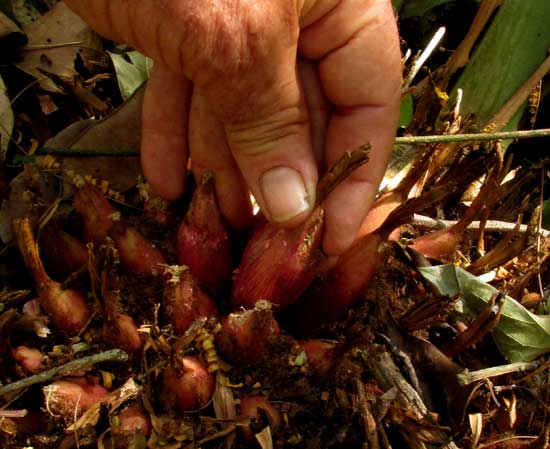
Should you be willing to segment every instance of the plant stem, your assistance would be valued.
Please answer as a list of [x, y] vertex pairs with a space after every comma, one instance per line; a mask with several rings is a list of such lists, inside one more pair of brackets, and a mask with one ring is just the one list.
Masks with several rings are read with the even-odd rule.
[[485, 133], [474, 133], [447, 135], [417, 136], [396, 137], [395, 144], [421, 144], [432, 143], [455, 142], [471, 142], [490, 141], [508, 139], [521, 139], [542, 137], [546, 137], [550, 136], [550, 128], [541, 129], [499, 132]]
[[[420, 225], [427, 228], [444, 229], [448, 229], [458, 222], [454, 220], [448, 220], [436, 219], [422, 215], [414, 214], [412, 224]], [[516, 229], [516, 223], [505, 222], [496, 220], [486, 220], [485, 231], [498, 232], [510, 232]], [[466, 229], [471, 230], [478, 230], [481, 225], [481, 221], [473, 221], [468, 225]], [[541, 228], [537, 231], [543, 238], [550, 237], [550, 231]], [[524, 233], [528, 231], [528, 225], [523, 224], [519, 226], [519, 232]]]
[[471, 372], [466, 370], [457, 375], [460, 385], [467, 385], [477, 381], [506, 374], [535, 369], [540, 366], [539, 362], [535, 361], [533, 362], [519, 362], [501, 366], [492, 367]]
[[120, 349], [111, 350], [74, 360], [65, 364], [47, 370], [40, 373], [0, 387], [0, 397], [29, 387], [33, 385], [46, 382], [50, 380], [84, 370], [88, 369], [92, 366], [98, 363], [115, 361], [124, 362], [128, 360], [128, 354]]
[[460, 68], [466, 65], [470, 59], [470, 54], [473, 47], [478, 38], [485, 28], [496, 8], [502, 4], [502, 0], [483, 0], [479, 7], [479, 8], [467, 34], [455, 51], [453, 53], [445, 65], [446, 75], [449, 77], [455, 73]]
[[317, 189], [317, 204], [320, 204], [324, 199], [331, 192], [359, 167], [369, 161], [369, 156], [371, 145], [367, 143], [350, 152], [346, 152], [323, 176], [319, 182]]
[[63, 156], [78, 157], [135, 157], [139, 156], [139, 151], [135, 150], [105, 149], [98, 150], [92, 149], [64, 148], [50, 147], [40, 147], [34, 154], [38, 156], [47, 155]]
[[[550, 137], [550, 128], [542, 129], [485, 133], [474, 133], [447, 135], [415, 136], [396, 137], [395, 144], [421, 144], [434, 143], [457, 142], [470, 142], [491, 141], [507, 139], [521, 139], [545, 137]], [[82, 157], [134, 157], [139, 156], [139, 151], [111, 149], [95, 150], [72, 148], [42, 147], [35, 152], [36, 156], [48, 155]]]

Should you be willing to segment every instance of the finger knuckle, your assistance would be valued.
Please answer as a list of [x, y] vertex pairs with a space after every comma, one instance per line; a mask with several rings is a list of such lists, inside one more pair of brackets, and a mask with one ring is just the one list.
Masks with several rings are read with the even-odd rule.
[[257, 2], [239, 2], [227, 0], [222, 2], [214, 2], [210, 5], [188, 8], [184, 11], [181, 20], [184, 31], [184, 41], [181, 48], [186, 62], [191, 65], [191, 77], [196, 83], [203, 84], [225, 80], [231, 83], [262, 67], [271, 66], [270, 61], [278, 54], [281, 47], [289, 42], [297, 41], [297, 26], [292, 26], [291, 14], [276, 11]]

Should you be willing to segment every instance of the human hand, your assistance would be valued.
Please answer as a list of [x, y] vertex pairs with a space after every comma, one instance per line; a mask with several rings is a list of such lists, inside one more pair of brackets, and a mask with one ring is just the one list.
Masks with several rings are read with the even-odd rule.
[[250, 220], [249, 190], [253, 193], [266, 218], [283, 226], [295, 226], [306, 218], [314, 205], [318, 174], [334, 163], [345, 152], [369, 141], [373, 148], [369, 163], [357, 170], [325, 199], [326, 229], [323, 247], [328, 255], [339, 255], [350, 246], [375, 197], [391, 150], [398, 115], [401, 83], [401, 65], [397, 30], [390, 0], [128, 0], [66, 0], [67, 4], [103, 36], [131, 45], [156, 61], [144, 99], [142, 118], [141, 156], [143, 171], [151, 186], [162, 196], [172, 200], [182, 194], [185, 167], [190, 156], [195, 177], [207, 170], [214, 170], [217, 195], [222, 213], [235, 228], [245, 226]]

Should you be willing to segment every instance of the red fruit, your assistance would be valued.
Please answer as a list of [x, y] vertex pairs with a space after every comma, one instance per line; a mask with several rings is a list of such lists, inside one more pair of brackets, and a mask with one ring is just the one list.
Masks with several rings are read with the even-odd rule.
[[266, 224], [255, 231], [245, 250], [234, 280], [231, 298], [234, 307], [242, 306], [249, 309], [259, 300], [264, 299], [281, 308], [293, 303], [310, 284], [317, 272], [318, 267], [324, 258], [321, 249], [324, 227], [324, 213], [321, 204], [325, 198], [355, 170], [367, 162], [370, 145], [367, 144], [351, 152], [346, 152], [323, 176], [317, 186], [317, 204], [312, 213], [303, 224], [293, 229], [279, 228], [272, 224]]
[[460, 242], [467, 227], [472, 221], [481, 215], [488, 205], [497, 200], [499, 190], [497, 187], [498, 183], [499, 171], [494, 169], [490, 174], [474, 200], [461, 219], [450, 228], [436, 231], [430, 233], [416, 238], [413, 241], [411, 247], [426, 256], [435, 258], [444, 261], [452, 261], [456, 248]]
[[165, 283], [165, 286], [163, 299], [164, 313], [166, 320], [171, 323], [176, 333], [182, 334], [198, 319], [204, 317], [218, 317], [218, 312], [216, 306], [207, 294], [203, 292], [198, 283], [187, 267], [174, 266], [167, 269], [167, 274], [171, 275], [170, 279]]
[[65, 280], [71, 275], [85, 267], [88, 260], [88, 251], [85, 245], [75, 237], [62, 230], [49, 227], [41, 233], [40, 246], [45, 259], [45, 263], [54, 278], [61, 281]]
[[188, 267], [193, 275], [206, 290], [213, 294], [218, 294], [223, 287], [227, 285], [231, 277], [231, 247], [227, 231], [222, 219], [216, 199], [212, 174], [208, 171], [203, 177], [202, 181], [194, 193], [187, 213], [178, 230], [177, 239], [177, 253], [179, 263]]
[[36, 242], [34, 238], [29, 218], [14, 219], [14, 228], [21, 254], [27, 268], [35, 280], [38, 293], [38, 298], [40, 305], [49, 317], [53, 325], [58, 329], [70, 335], [76, 334], [87, 324], [91, 314], [84, 296], [76, 290], [63, 289], [62, 285], [54, 281], [48, 276], [40, 259]]
[[358, 236], [361, 237], [374, 232], [381, 226], [392, 212], [404, 203], [413, 191], [412, 196], [418, 196], [422, 183], [421, 181], [426, 175], [431, 158], [431, 151], [426, 151], [422, 157], [416, 161], [402, 180], [393, 190], [386, 192], [379, 196], [371, 208], [360, 229]]
[[222, 322], [221, 330], [216, 335], [216, 345], [221, 354], [230, 361], [234, 363], [255, 364], [261, 362], [267, 354], [271, 346], [280, 334], [280, 329], [272, 314], [271, 305], [268, 301], [258, 301], [254, 309], [238, 311], [227, 316]]
[[335, 360], [335, 344], [330, 342], [316, 339], [310, 339], [299, 342], [307, 356], [308, 363], [313, 373], [320, 377], [324, 377], [328, 375], [334, 367]]
[[295, 333], [302, 335], [307, 335], [322, 325], [341, 319], [360, 297], [365, 288], [376, 272], [379, 261], [379, 249], [381, 244], [386, 241], [389, 233], [406, 222], [413, 213], [436, 204], [455, 189], [455, 185], [445, 185], [426, 192], [420, 197], [409, 200], [394, 210], [377, 230], [360, 238], [343, 254], [339, 258], [335, 266], [314, 283], [306, 292], [290, 313], [290, 321]]
[[100, 244], [104, 242], [106, 237], [109, 235], [115, 221], [120, 218], [119, 213], [104, 196], [102, 192], [93, 186], [88, 185], [76, 192], [73, 198], [73, 204], [76, 210], [81, 216], [83, 220], [83, 233], [85, 241]]
[[113, 249], [108, 258], [101, 275], [101, 294], [103, 301], [104, 310], [103, 319], [103, 335], [105, 342], [114, 347], [122, 349], [130, 354], [134, 354], [140, 351], [143, 342], [137, 326], [133, 318], [127, 314], [123, 312], [120, 302], [120, 280], [118, 275], [111, 264], [116, 259], [115, 255], [116, 251]]
[[312, 284], [300, 300], [291, 311], [291, 319], [292, 327], [297, 334], [305, 336], [323, 324], [333, 322], [343, 317], [359, 298], [364, 289], [375, 273], [378, 266], [379, 258], [378, 249], [384, 238], [379, 234], [370, 234], [358, 240], [347, 252], [340, 257], [336, 265], [321, 279]]
[[169, 210], [170, 203], [155, 193], [148, 183], [144, 182], [138, 181], [138, 191], [140, 200], [143, 202], [143, 212], [155, 222], [162, 226], [168, 225], [170, 223], [171, 217]]
[[303, 225], [292, 229], [279, 228], [269, 223], [262, 226], [254, 233], [245, 250], [240, 264], [235, 276], [231, 297], [232, 304], [235, 308], [240, 306], [251, 309], [259, 300], [266, 300], [281, 308], [293, 303], [308, 286], [314, 278], [318, 264], [322, 259], [321, 246], [324, 226], [323, 211], [322, 207], [317, 207]]
[[358, 235], [361, 237], [371, 233], [380, 227], [393, 210], [400, 206], [406, 199], [401, 191], [397, 190], [384, 193], [376, 200], [362, 224]]
[[214, 379], [207, 369], [197, 358], [188, 356], [178, 356], [171, 365], [167, 366], [162, 373], [161, 378], [160, 394], [159, 397], [165, 409], [171, 411], [182, 414], [186, 412], [197, 410], [206, 405], [210, 400], [213, 394], [215, 385]]
[[73, 202], [74, 206], [78, 213], [82, 216], [84, 235], [87, 241], [92, 241], [98, 244], [103, 244], [107, 235], [112, 238], [119, 252], [121, 264], [130, 272], [150, 274], [158, 270], [158, 264], [165, 264], [165, 259], [155, 245], [148, 240], [134, 228], [127, 226], [120, 214], [109, 202], [100, 190], [92, 186], [85, 186], [74, 195]]
[[159, 270], [159, 265], [165, 264], [165, 259], [161, 252], [148, 240], [134, 228], [119, 223], [112, 229], [111, 236], [119, 253], [121, 265], [129, 271], [134, 273], [151, 274]]
[[130, 354], [138, 353], [141, 348], [143, 343], [136, 324], [132, 317], [126, 314], [119, 312], [114, 312], [113, 315], [108, 318], [104, 321], [103, 332], [104, 339], [114, 347], [119, 348]]
[[459, 233], [455, 233], [453, 228], [449, 228], [432, 232], [423, 236], [415, 238], [411, 246], [410, 247], [426, 256], [445, 261], [451, 260], [458, 244], [463, 236]]
[[15, 348], [12, 353], [14, 358], [21, 367], [26, 371], [35, 374], [43, 370], [44, 368], [42, 364], [43, 358], [43, 354], [37, 349], [22, 345]]
[[135, 406], [130, 406], [121, 411], [117, 416], [119, 425], [115, 427], [111, 427], [111, 433], [115, 435], [131, 433], [132, 434], [139, 432], [148, 437], [151, 431], [151, 422], [149, 417], [142, 409]]
[[[249, 425], [245, 427], [242, 427], [243, 436], [250, 442], [255, 441], [254, 434], [262, 430], [266, 425], [270, 426], [272, 432], [275, 432], [280, 425], [281, 421], [280, 413], [269, 401], [267, 397], [258, 395], [253, 396], [247, 396], [241, 399], [240, 406], [240, 410], [241, 416], [250, 418], [251, 420]], [[267, 418], [266, 421], [263, 417]]]
[[58, 380], [47, 386], [43, 387], [43, 391], [46, 409], [54, 415], [58, 415], [71, 422], [94, 404], [101, 401], [109, 393], [106, 389], [97, 383], [91, 382], [81, 376], [80, 378], [69, 378]]

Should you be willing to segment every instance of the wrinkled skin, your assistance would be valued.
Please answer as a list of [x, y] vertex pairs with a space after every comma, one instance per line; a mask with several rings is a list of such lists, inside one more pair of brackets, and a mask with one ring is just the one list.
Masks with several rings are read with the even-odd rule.
[[131, 45], [154, 59], [155, 67], [148, 85], [143, 108], [142, 143], [142, 165], [144, 173], [155, 190], [169, 200], [182, 194], [184, 168], [190, 155], [196, 177], [209, 168], [215, 173], [216, 188], [222, 212], [232, 226], [246, 226], [250, 219], [249, 189], [253, 193], [267, 218], [284, 226], [293, 226], [303, 221], [313, 209], [318, 175], [339, 158], [342, 153], [369, 141], [373, 147], [370, 162], [356, 172], [327, 198], [324, 249], [330, 255], [340, 254], [350, 246], [373, 201], [391, 149], [399, 107], [401, 68], [398, 35], [390, 0], [67, 0], [67, 4], [86, 20], [102, 35]]

